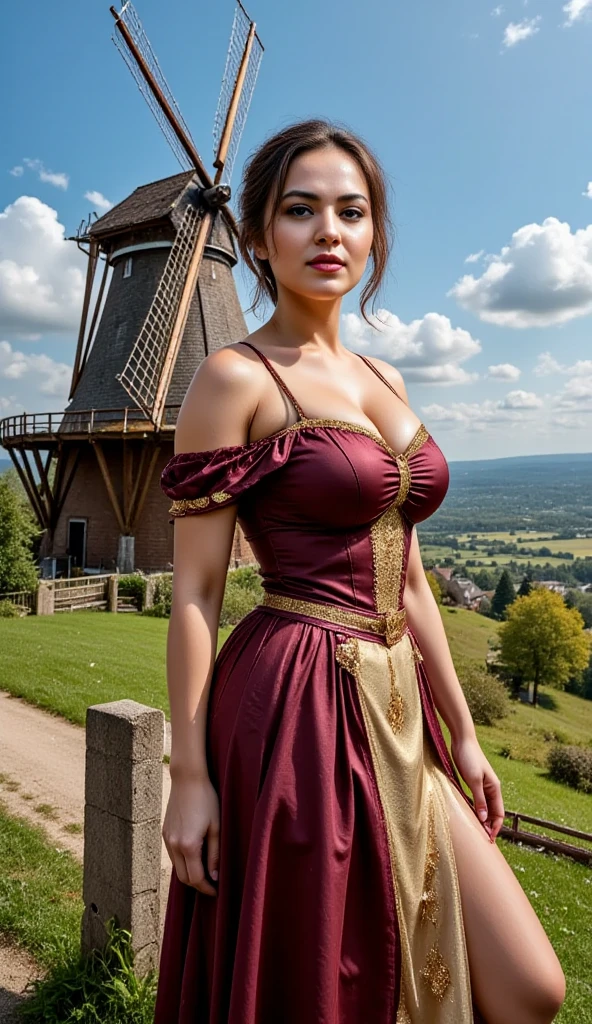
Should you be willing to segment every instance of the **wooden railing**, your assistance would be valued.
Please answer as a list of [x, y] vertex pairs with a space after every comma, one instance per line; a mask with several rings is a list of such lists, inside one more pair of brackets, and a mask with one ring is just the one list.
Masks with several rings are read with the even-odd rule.
[[24, 610], [29, 614], [35, 611], [36, 594], [36, 590], [24, 590], [19, 591], [0, 593], [0, 601], [9, 601], [13, 604]]
[[111, 574], [89, 576], [60, 579], [45, 582], [54, 589], [54, 612], [94, 608], [106, 608], [108, 600], [108, 582]]
[[[6, 446], [26, 438], [43, 436], [55, 439], [70, 434], [88, 434], [109, 432], [126, 433], [154, 430], [154, 425], [139, 408], [126, 406], [118, 409], [95, 409], [48, 413], [23, 413], [0, 420], [0, 443]], [[161, 429], [171, 429], [175, 425], [180, 405], [170, 405], [165, 408], [165, 412]]]
[[[582, 863], [592, 866], [592, 834], [581, 831], [549, 821], [512, 811], [505, 810], [505, 819], [511, 819], [511, 826], [503, 825], [499, 833], [502, 838], [555, 853], [562, 854]], [[520, 822], [526, 822], [546, 831], [566, 835], [591, 845], [579, 846], [552, 838], [543, 833], [523, 830], [520, 826]]]

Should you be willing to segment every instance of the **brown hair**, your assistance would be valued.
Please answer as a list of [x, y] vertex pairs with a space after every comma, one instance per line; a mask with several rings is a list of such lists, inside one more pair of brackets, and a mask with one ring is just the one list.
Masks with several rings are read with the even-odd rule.
[[239, 196], [239, 228], [238, 245], [243, 260], [256, 277], [256, 285], [253, 303], [249, 311], [256, 310], [267, 295], [275, 306], [278, 296], [276, 282], [269, 261], [258, 259], [253, 248], [263, 242], [265, 225], [264, 218], [268, 196], [272, 197], [271, 220], [277, 212], [290, 165], [296, 156], [304, 152], [333, 145], [341, 148], [357, 161], [366, 179], [369, 192], [374, 231], [371, 253], [372, 261], [372, 272], [360, 296], [361, 315], [369, 322], [366, 312], [367, 304], [378, 292], [386, 271], [394, 232], [388, 209], [386, 176], [378, 160], [365, 142], [346, 128], [324, 119], [314, 119], [294, 123], [267, 139], [250, 157], [245, 166]]

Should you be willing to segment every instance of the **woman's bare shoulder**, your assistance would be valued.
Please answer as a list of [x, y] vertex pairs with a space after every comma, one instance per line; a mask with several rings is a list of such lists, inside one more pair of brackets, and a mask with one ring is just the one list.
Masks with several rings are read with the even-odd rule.
[[250, 424], [262, 392], [262, 378], [259, 359], [250, 349], [239, 343], [231, 343], [207, 355], [197, 368], [186, 394], [178, 417], [175, 435], [175, 451], [201, 451], [219, 447], [246, 443]]
[[408, 395], [403, 377], [399, 370], [391, 364], [384, 360], [374, 356], [369, 357], [369, 359], [394, 388], [399, 396], [409, 405]]

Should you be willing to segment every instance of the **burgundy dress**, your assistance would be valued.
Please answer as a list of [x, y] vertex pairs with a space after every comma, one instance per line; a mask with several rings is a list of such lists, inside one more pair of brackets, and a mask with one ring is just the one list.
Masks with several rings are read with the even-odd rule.
[[405, 620], [403, 593], [412, 528], [440, 506], [449, 484], [448, 468], [442, 452], [422, 425], [404, 453], [397, 455], [380, 435], [362, 426], [331, 419], [308, 419], [271, 364], [255, 349], [295, 406], [300, 420], [270, 436], [242, 445], [174, 455], [163, 471], [161, 486], [173, 501], [172, 516], [204, 513], [237, 502], [239, 521], [260, 566], [265, 599], [236, 626], [218, 654], [211, 684], [208, 711], [207, 753], [210, 777], [220, 799], [221, 822], [218, 894], [214, 898], [180, 882], [172, 871], [161, 956], [155, 1024], [468, 1024], [481, 1018], [473, 1005], [457, 874], [449, 829], [445, 787], [452, 785], [464, 793], [444, 741], [417, 642]]

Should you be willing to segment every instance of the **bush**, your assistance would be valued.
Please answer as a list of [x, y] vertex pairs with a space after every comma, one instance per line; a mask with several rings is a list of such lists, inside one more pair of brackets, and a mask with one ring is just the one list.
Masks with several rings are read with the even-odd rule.
[[587, 793], [592, 793], [592, 750], [576, 745], [565, 746], [557, 745], [549, 751], [547, 763], [551, 779]]
[[18, 605], [7, 599], [0, 600], [0, 618], [13, 618], [21, 616], [22, 612]]
[[156, 581], [154, 592], [154, 606], [160, 605], [163, 606], [165, 615], [170, 617], [172, 598], [172, 574], [163, 574]]
[[228, 573], [220, 617], [220, 627], [235, 625], [261, 601], [263, 594], [260, 577], [256, 570], [251, 567], [242, 567]]
[[138, 610], [141, 612], [144, 606], [146, 590], [146, 578], [138, 573], [122, 575], [118, 577], [118, 592], [120, 595], [133, 597]]
[[481, 725], [492, 725], [496, 719], [502, 718], [509, 714], [510, 708], [510, 702], [506, 689], [500, 680], [476, 664], [468, 662], [459, 667], [459, 677], [474, 723]]

